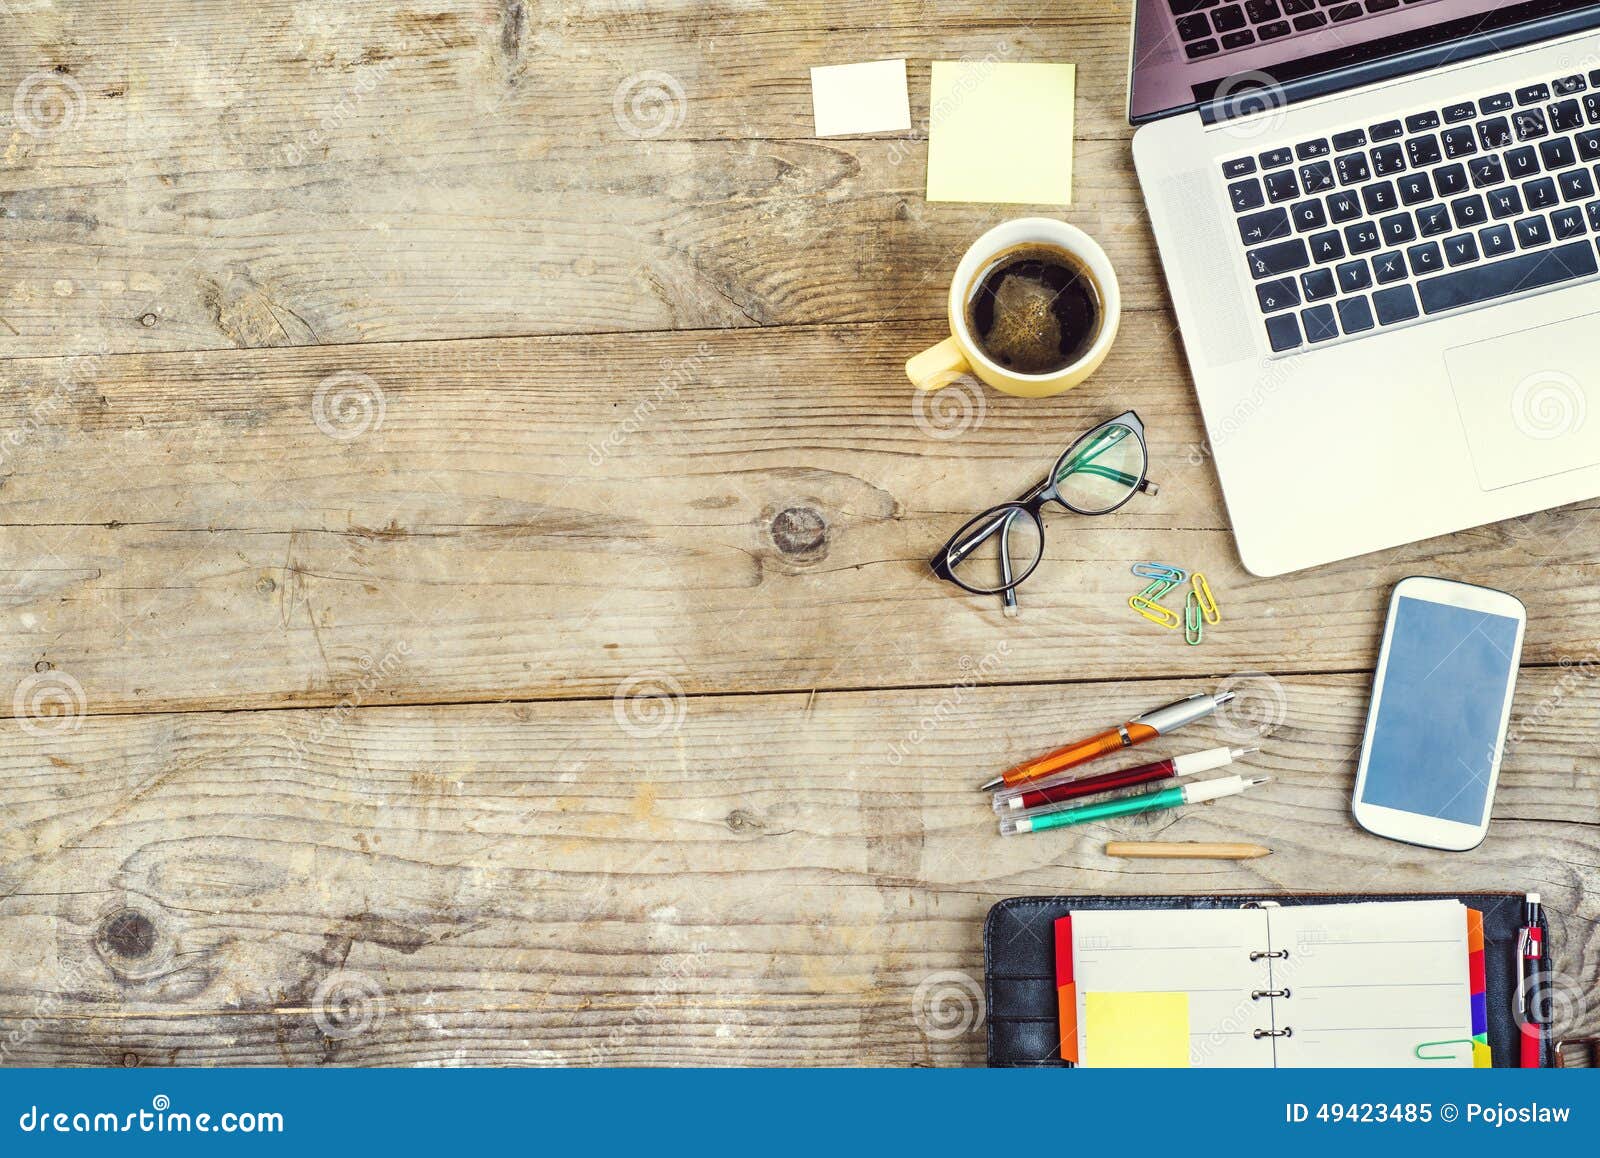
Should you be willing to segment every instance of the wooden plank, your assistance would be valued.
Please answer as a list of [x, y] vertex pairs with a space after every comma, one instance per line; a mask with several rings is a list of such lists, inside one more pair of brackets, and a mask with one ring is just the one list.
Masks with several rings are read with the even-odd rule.
[[[1530, 606], [1529, 662], [1576, 661], [1596, 649], [1592, 567], [1597, 533], [1587, 509], [1540, 516], [1273, 581], [1240, 572], [1186, 385], [1148, 376], [1151, 357], [1174, 358], [1174, 339], [1154, 315], [1133, 315], [1119, 349], [1091, 385], [1051, 401], [1027, 401], [954, 389], [929, 406], [904, 384], [899, 360], [937, 335], [926, 325], [507, 341], [15, 362], [1, 412], [5, 513], [0, 530], [0, 702], [25, 679], [75, 680], [87, 712], [327, 704], [351, 695], [364, 704], [606, 695], [639, 672], [662, 672], [690, 693], [942, 684], [999, 646], [1007, 649], [990, 682], [1051, 681], [1371, 667], [1387, 588], [1406, 574], [1440, 572], [1517, 591]], [[925, 561], [969, 515], [1030, 487], [1074, 434], [1130, 405], [1146, 419], [1161, 492], [1104, 519], [1051, 516], [1046, 558], [1027, 586], [1019, 620], [930, 577]], [[1207, 571], [1227, 617], [1199, 649], [1131, 614], [1132, 563], [1153, 557]]]
[[[1027, 209], [927, 204], [923, 199], [930, 57], [1074, 60], [1082, 67], [1076, 203], [1066, 216], [1100, 238], [1119, 266], [1130, 308], [1161, 309], [1160, 282], [1132, 171], [1122, 114], [1129, 6], [1122, 2], [1065, 5], [1052, 17], [951, 3], [691, 5], [663, 0], [585, 5], [457, 0], [317, 6], [281, 0], [242, 7], [212, 0], [157, 13], [125, 4], [31, 7], [9, 18], [0, 74], [23, 88], [0, 172], [0, 208], [8, 246], [0, 277], [0, 353], [45, 355], [939, 317], [954, 259], [983, 228]], [[812, 64], [910, 55], [915, 129], [896, 139], [812, 140], [808, 67]]]
[[[1253, 767], [1276, 779], [1230, 802], [1030, 838], [1001, 839], [975, 782], [1000, 766], [1146, 703], [1187, 692], [1189, 684], [1046, 686], [708, 698], [622, 705], [600, 702], [94, 718], [58, 736], [0, 730], [0, 793], [10, 813], [0, 844], [1, 1044], [6, 1062], [108, 1064], [536, 1063], [980, 1063], [979, 1016], [960, 1007], [981, 975], [981, 918], [1003, 896], [1081, 892], [1539, 889], [1552, 909], [1564, 1031], [1600, 1030], [1600, 1007], [1571, 1001], [1600, 966], [1600, 782], [1589, 725], [1600, 710], [1600, 688], [1583, 672], [1526, 671], [1490, 836], [1476, 851], [1448, 855], [1376, 839], [1355, 828], [1347, 807], [1366, 684], [1356, 675], [1258, 681], [1251, 694], [1282, 705]], [[1264, 860], [1192, 866], [1105, 859], [1104, 840], [1262, 840], [1277, 850]], [[1196, 726], [1164, 753], [1240, 739], [1244, 722]], [[341, 1016], [333, 991], [353, 999]]]

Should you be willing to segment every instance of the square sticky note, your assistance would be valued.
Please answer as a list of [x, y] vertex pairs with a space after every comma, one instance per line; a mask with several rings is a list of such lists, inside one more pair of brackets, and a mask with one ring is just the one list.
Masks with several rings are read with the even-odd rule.
[[811, 68], [815, 132], [820, 137], [889, 131], [906, 131], [911, 125], [906, 75], [906, 63], [903, 58], [864, 63]]
[[1190, 1033], [1189, 994], [1182, 992], [1090, 992], [1086, 994], [1083, 1036], [1083, 1065], [1096, 1068], [1187, 1068], [1190, 1064]]
[[1070, 203], [1074, 121], [1075, 66], [1070, 64], [1004, 63], [983, 60], [932, 63], [927, 200], [1064, 205]]

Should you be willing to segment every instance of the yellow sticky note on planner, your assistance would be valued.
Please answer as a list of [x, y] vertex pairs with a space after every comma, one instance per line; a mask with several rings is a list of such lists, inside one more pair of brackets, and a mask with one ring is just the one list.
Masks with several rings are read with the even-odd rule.
[[1005, 63], [982, 60], [932, 63], [927, 200], [1065, 205], [1070, 203], [1074, 122], [1075, 66], [1070, 64]]
[[1085, 995], [1084, 1066], [1098, 1068], [1187, 1068], [1190, 1064], [1189, 994], [1181, 992], [1090, 992]]

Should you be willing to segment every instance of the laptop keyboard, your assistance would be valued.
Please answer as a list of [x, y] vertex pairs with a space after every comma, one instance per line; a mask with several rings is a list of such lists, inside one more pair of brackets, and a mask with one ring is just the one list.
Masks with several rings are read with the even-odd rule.
[[1228, 160], [1221, 169], [1271, 349], [1281, 354], [1489, 304], [1508, 296], [1555, 288], [1596, 275], [1600, 228], [1600, 73], [1599, 69], [1449, 105]]
[[1188, 60], [1197, 60], [1283, 38], [1298, 32], [1309, 32], [1335, 25], [1344, 25], [1363, 18], [1425, 3], [1430, 0], [1246, 0], [1230, 3], [1225, 0], [1167, 0]]

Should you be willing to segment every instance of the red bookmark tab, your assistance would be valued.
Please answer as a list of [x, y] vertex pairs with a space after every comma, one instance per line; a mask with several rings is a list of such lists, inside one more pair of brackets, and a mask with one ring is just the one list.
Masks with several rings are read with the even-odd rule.
[[1056, 969], [1061, 1037], [1060, 1050], [1062, 1059], [1072, 1065], [1079, 1065], [1078, 1036], [1078, 1024], [1071, 915], [1067, 915], [1057, 919], [1054, 924]]

